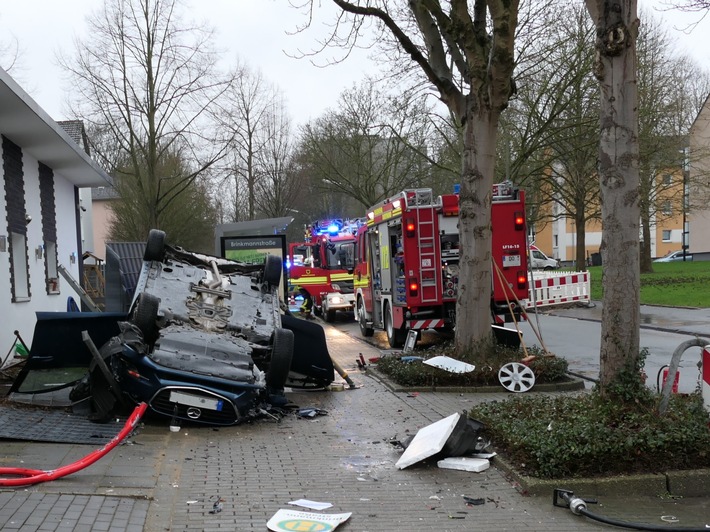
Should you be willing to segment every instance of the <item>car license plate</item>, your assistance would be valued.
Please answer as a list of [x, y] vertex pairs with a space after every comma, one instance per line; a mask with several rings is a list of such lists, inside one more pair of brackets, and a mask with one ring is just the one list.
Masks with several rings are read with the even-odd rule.
[[503, 255], [503, 267], [519, 267], [521, 264], [521, 259], [520, 255]]
[[176, 403], [183, 405], [212, 410], [221, 411], [223, 406], [223, 401], [219, 400], [191, 394], [175, 391], [171, 391], [170, 396], [170, 401]]

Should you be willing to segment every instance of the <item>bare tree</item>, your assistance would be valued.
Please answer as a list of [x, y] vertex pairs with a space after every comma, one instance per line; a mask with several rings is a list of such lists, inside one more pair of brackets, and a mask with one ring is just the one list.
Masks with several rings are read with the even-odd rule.
[[[211, 253], [213, 248], [211, 236], [214, 232], [217, 215], [208, 190], [209, 182], [200, 176], [169, 202], [161, 206], [160, 217], [162, 227], [167, 228], [170, 241], [192, 250]], [[120, 199], [111, 203], [111, 210], [118, 223], [111, 224], [110, 238], [115, 241], [142, 241], [147, 235], [145, 228], [150, 226], [150, 211], [144, 208], [144, 199], [140, 190], [136, 188], [131, 180], [118, 178], [114, 180], [114, 185]], [[163, 154], [156, 169], [160, 176], [158, 185], [158, 189], [168, 189], [173, 185], [172, 180], [181, 178], [170, 177], [188, 175], [193, 171], [189, 168], [190, 162], [184, 159], [181, 153]], [[119, 165], [116, 169], [118, 174], [124, 174]]]
[[292, 135], [290, 121], [285, 111], [285, 105], [282, 98], [276, 98], [263, 124], [264, 143], [261, 150], [257, 155], [256, 165], [259, 170], [260, 179], [256, 183], [256, 192], [255, 197], [258, 213], [267, 217], [276, 217], [287, 216], [292, 211], [300, 189], [301, 183], [297, 177], [293, 161]]
[[636, 42], [638, 31], [637, 5], [635, 0], [584, 0], [597, 29], [595, 75], [600, 83], [601, 94], [599, 166], [603, 232], [600, 250], [604, 266], [602, 323], [600, 361], [600, 389], [603, 395], [609, 395], [611, 386], [624, 370], [634, 370], [639, 356], [640, 298], [639, 245], [639, 169], [638, 118], [636, 76]]
[[460, 231], [461, 251], [459, 293], [457, 308], [456, 347], [461, 352], [471, 350], [478, 340], [490, 337], [491, 258], [491, 199], [499, 118], [513, 92], [514, 40], [518, 17], [519, 0], [476, 0], [470, 9], [468, 0], [410, 0], [405, 7], [400, 3], [383, 0], [332, 0], [343, 11], [333, 27], [335, 32], [330, 43], [353, 45], [359, 29], [367, 18], [376, 21], [380, 27], [418, 67], [463, 129], [463, 148], [460, 197]]
[[6, 72], [14, 74], [20, 60], [21, 52], [19, 42], [15, 36], [11, 36], [8, 38], [0, 41], [0, 67], [4, 69]]
[[[592, 74], [594, 28], [584, 7], [580, 4], [560, 2], [550, 6], [550, 12], [536, 13], [546, 31], [520, 35], [527, 44], [521, 51], [516, 69], [521, 73], [516, 76], [517, 94], [503, 115], [497, 174], [510, 178], [526, 188], [528, 225], [540, 226], [559, 219], [572, 219], [576, 232], [576, 267], [585, 270], [585, 229], [587, 222], [600, 218], [596, 169], [598, 144], [598, 84]], [[557, 24], [558, 20], [565, 20], [566, 24]]]
[[[277, 102], [283, 103], [275, 87], [263, 77], [262, 73], [242, 62], [234, 69], [234, 82], [226, 93], [221, 104], [222, 110], [221, 115], [222, 125], [232, 139], [230, 146], [230, 160], [228, 166], [228, 171], [233, 181], [232, 188], [234, 195], [234, 219], [255, 219], [257, 208], [257, 194], [260, 177], [257, 161], [261, 156], [262, 151], [266, 149], [272, 133], [267, 131], [269, 120], [273, 120], [273, 113]], [[242, 215], [240, 211], [240, 202], [246, 210]]]
[[[640, 262], [641, 272], [653, 272], [651, 250], [651, 234], [656, 224], [681, 212], [683, 198], [682, 168], [688, 130], [697, 110], [690, 107], [685, 93], [689, 72], [683, 71], [692, 65], [674, 52], [671, 39], [658, 20], [649, 13], [643, 13], [637, 48], [638, 52], [639, 134], [640, 157], [639, 161], [642, 243]], [[670, 186], [672, 176], [675, 176], [676, 186]]]
[[[674, 8], [682, 11], [693, 12], [701, 12], [710, 9], [710, 0], [666, 0], [665, 5], [671, 8]], [[701, 15], [704, 17], [706, 14]]]
[[[124, 189], [134, 191], [133, 208], [143, 222], [130, 233], [133, 239], [144, 239], [150, 228], [172, 229], [166, 225], [166, 210], [183, 195], [188, 193], [198, 178], [225, 154], [226, 143], [215, 136], [214, 116], [215, 102], [229, 86], [229, 80], [218, 76], [215, 66], [217, 58], [211, 46], [212, 34], [206, 27], [188, 25], [180, 17], [179, 0], [109, 0], [88, 21], [89, 30], [85, 41], [76, 41], [74, 58], [60, 58], [60, 64], [71, 74], [74, 86], [71, 104], [75, 116], [81, 118], [92, 128], [104, 131], [114, 142], [95, 145], [95, 157], [113, 165], [108, 167], [124, 185]], [[177, 155], [193, 164], [170, 164], [169, 160]], [[116, 224], [129, 223], [126, 219], [117, 217]], [[111, 145], [111, 150], [102, 153], [101, 148]], [[161, 172], [175, 171], [168, 176]]]
[[373, 80], [368, 79], [358, 86], [343, 92], [339, 100], [339, 107], [305, 126], [301, 138], [301, 150], [311, 177], [311, 185], [322, 192], [338, 191], [358, 201], [362, 207], [368, 207], [403, 189], [420, 186], [428, 175], [428, 164], [426, 158], [426, 145], [429, 123], [421, 98], [411, 99], [408, 94], [388, 95], [379, 90]]

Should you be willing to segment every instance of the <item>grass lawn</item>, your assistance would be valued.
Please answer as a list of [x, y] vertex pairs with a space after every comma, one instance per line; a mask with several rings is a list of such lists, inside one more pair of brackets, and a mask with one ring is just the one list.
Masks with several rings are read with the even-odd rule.
[[[641, 304], [687, 307], [710, 307], [710, 262], [706, 261], [696, 262], [653, 263], [654, 273], [645, 273], [641, 275], [641, 292], [640, 296]], [[591, 299], [596, 300], [602, 300], [602, 266], [588, 268], [591, 275]]]

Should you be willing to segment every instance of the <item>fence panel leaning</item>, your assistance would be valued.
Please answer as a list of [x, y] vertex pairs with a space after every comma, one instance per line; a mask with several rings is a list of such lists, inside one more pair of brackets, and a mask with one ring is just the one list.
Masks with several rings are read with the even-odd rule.
[[573, 303], [590, 303], [590, 277], [589, 272], [564, 272], [534, 271], [529, 279], [529, 298], [522, 302], [526, 309], [538, 308]]

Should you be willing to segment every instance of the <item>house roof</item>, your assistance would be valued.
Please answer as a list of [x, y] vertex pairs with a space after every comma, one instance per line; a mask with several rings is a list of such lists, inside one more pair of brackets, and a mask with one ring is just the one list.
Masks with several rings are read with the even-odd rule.
[[52, 119], [15, 81], [7, 72], [0, 68], [0, 132], [28, 153], [60, 174], [70, 182], [79, 187], [104, 186], [108, 184], [110, 179], [106, 172], [97, 165], [59, 124]]
[[99, 187], [92, 187], [92, 200], [111, 200], [116, 199], [121, 197], [113, 187], [109, 186], [103, 186]]
[[79, 120], [68, 120], [64, 121], [57, 121], [57, 124], [61, 126], [69, 135], [72, 139], [78, 145], [89, 155], [91, 155], [88, 140], [83, 121]]

